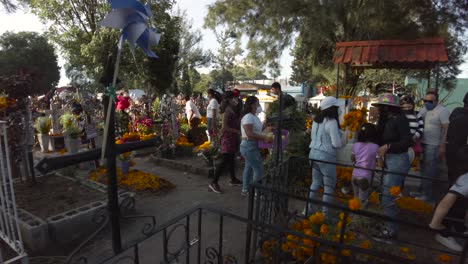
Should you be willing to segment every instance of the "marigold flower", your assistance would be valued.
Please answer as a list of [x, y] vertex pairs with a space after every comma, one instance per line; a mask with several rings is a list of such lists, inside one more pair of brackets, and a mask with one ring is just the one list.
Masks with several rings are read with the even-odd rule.
[[289, 250], [288, 244], [287, 243], [283, 243], [281, 246], [281, 250], [285, 252], [288, 252]]
[[444, 254], [438, 256], [438, 260], [442, 262], [451, 262], [451, 256]]
[[326, 235], [327, 234], [329, 230], [328, 231], [328, 226], [326, 224], [322, 224], [320, 228], [320, 232], [322, 235]]
[[310, 228], [310, 224], [312, 224], [308, 221], [310, 220], [304, 219], [302, 220], [301, 221], [302, 229], [306, 229]]
[[400, 251], [403, 253], [409, 253], [409, 248], [407, 247], [400, 247]]
[[348, 200], [348, 208], [351, 210], [355, 211], [360, 209], [361, 208], [361, 204], [359, 200], [360, 199], [355, 198]]
[[345, 250], [341, 250], [341, 255], [344, 256], [350, 256], [351, 255], [351, 251], [347, 249], [343, 249]]
[[377, 204], [379, 203], [379, 194], [377, 192], [373, 191], [370, 195], [368, 199], [370, 203]]
[[369, 249], [371, 245], [369, 241], [367, 240], [362, 242], [359, 244], [359, 247], [365, 249]]
[[393, 186], [391, 187], [390, 187], [389, 191], [392, 196], [396, 196], [400, 195], [401, 191], [401, 190], [400, 186]]

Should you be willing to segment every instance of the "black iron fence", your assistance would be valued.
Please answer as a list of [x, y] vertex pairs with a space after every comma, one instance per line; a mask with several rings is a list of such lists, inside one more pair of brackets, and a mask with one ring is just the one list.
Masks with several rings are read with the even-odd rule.
[[[94, 263], [282, 263], [435, 263], [449, 259], [453, 263], [464, 263], [468, 250], [467, 236], [455, 233], [448, 233], [463, 242], [463, 251], [459, 253], [451, 252], [433, 243], [429, 243], [436, 232], [427, 227], [424, 223], [388, 217], [378, 212], [370, 210], [352, 210], [343, 204], [326, 202], [309, 198], [308, 182], [297, 186], [297, 182], [310, 178], [311, 166], [317, 161], [302, 158], [280, 163], [278, 167], [269, 167], [262, 181], [251, 186], [246, 217], [232, 214], [221, 210], [199, 206], [152, 230], [148, 237], [124, 248], [119, 255], [107, 259], [102, 258]], [[383, 223], [398, 223], [401, 234], [397, 240], [382, 242], [375, 240], [371, 231]], [[328, 207], [331, 213], [326, 217], [314, 211], [309, 213], [309, 205]], [[375, 169], [373, 179], [374, 185], [380, 186], [386, 171]], [[421, 180], [431, 179], [414, 175], [404, 175]]]

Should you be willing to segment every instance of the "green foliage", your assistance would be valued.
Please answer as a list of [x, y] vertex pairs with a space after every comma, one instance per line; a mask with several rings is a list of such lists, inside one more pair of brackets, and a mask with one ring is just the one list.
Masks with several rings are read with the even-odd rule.
[[31, 74], [34, 84], [34, 88], [31, 95], [40, 95], [45, 93], [57, 85], [60, 78], [60, 69], [57, 62], [57, 57], [53, 46], [49, 43], [45, 37], [34, 32], [21, 32], [17, 33], [7, 32], [0, 36], [0, 76], [8, 76], [22, 73]]
[[243, 63], [245, 64], [243, 65], [235, 65], [232, 70], [232, 73], [235, 80], [258, 80], [267, 79], [267, 77], [264, 73], [263, 70], [258, 67]]
[[[120, 34], [118, 30], [100, 27], [99, 23], [110, 10], [107, 0], [86, 1], [72, 0], [30, 0], [29, 5], [32, 11], [36, 14], [45, 22], [49, 24], [48, 34], [51, 40], [60, 46], [67, 61], [66, 69], [72, 80], [76, 82], [83, 81], [100, 81], [106, 86], [112, 78], [114, 62], [117, 50], [116, 48]], [[124, 46], [120, 66], [119, 78], [140, 87], [146, 87], [146, 91], [149, 95], [161, 94], [170, 89], [175, 89], [174, 84], [177, 56], [179, 51], [180, 25], [180, 18], [171, 16], [169, 12], [172, 10], [173, 0], [150, 1], [151, 10], [155, 13], [154, 24], [162, 35], [160, 43], [155, 49], [158, 59], [148, 59], [142, 51], [136, 48], [134, 58], [130, 52], [128, 42]]]
[[213, 82], [210, 75], [208, 74], [201, 74], [200, 77], [199, 81], [194, 84], [193, 92], [200, 93], [205, 93], [211, 86]]
[[78, 138], [81, 132], [81, 128], [79, 127], [78, 120], [76, 116], [70, 113], [65, 113], [60, 117], [59, 121], [62, 127], [62, 132], [72, 138]]
[[48, 134], [50, 130], [52, 125], [51, 120], [49, 117], [43, 117], [41, 116], [36, 119], [33, 126], [37, 131], [40, 134]]
[[[441, 67], [441, 76], [445, 84], [459, 73], [458, 67], [461, 63], [466, 50], [465, 44], [468, 39], [467, 29], [468, 15], [468, 9], [464, 0], [432, 0], [404, 0], [390, 1], [368, 0], [330, 1], [315, 0], [311, 1], [301, 0], [286, 1], [282, 0], [265, 1], [247, 0], [219, 0], [209, 6], [209, 12], [205, 20], [205, 26], [212, 28], [223, 26], [234, 29], [245, 34], [249, 39], [247, 46], [249, 51], [248, 58], [258, 65], [266, 66], [273, 69], [279, 69], [278, 59], [285, 48], [289, 47], [295, 37], [296, 47], [294, 51], [295, 59], [293, 66], [296, 82], [313, 81], [320, 72], [316, 65], [326, 69], [332, 67], [331, 62], [336, 42], [342, 41], [388, 39], [410, 39], [441, 36], [445, 39], [450, 62]], [[363, 71], [348, 70], [347, 87], [353, 88], [348, 93], [356, 93], [358, 82]]]

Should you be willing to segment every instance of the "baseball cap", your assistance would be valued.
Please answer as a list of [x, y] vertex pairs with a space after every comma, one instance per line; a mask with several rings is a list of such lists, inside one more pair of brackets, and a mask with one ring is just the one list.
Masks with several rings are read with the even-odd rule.
[[323, 110], [324, 110], [333, 106], [342, 106], [346, 103], [342, 100], [339, 100], [336, 98], [332, 96], [328, 96], [330, 97], [326, 97], [321, 101], [320, 105], [320, 109]]

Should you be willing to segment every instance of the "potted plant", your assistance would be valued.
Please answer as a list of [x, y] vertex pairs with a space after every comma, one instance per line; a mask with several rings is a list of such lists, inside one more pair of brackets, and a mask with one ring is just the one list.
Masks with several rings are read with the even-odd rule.
[[122, 174], [124, 175], [128, 174], [130, 167], [131, 163], [132, 153], [130, 152], [126, 152], [124, 153], [119, 155], [117, 158], [119, 162], [118, 164], [120, 168]]
[[39, 117], [35, 120], [34, 127], [37, 131], [38, 132], [37, 137], [40, 144], [41, 150], [41, 152], [46, 152], [48, 149], [50, 139], [48, 134], [51, 128], [51, 119], [48, 117], [43, 116], [45, 117]]
[[75, 115], [68, 113], [64, 113], [60, 118], [60, 123], [62, 126], [62, 130], [65, 137], [65, 144], [67, 149], [69, 153], [76, 153], [78, 152], [81, 141], [80, 137], [82, 129], [79, 126], [77, 117]]

